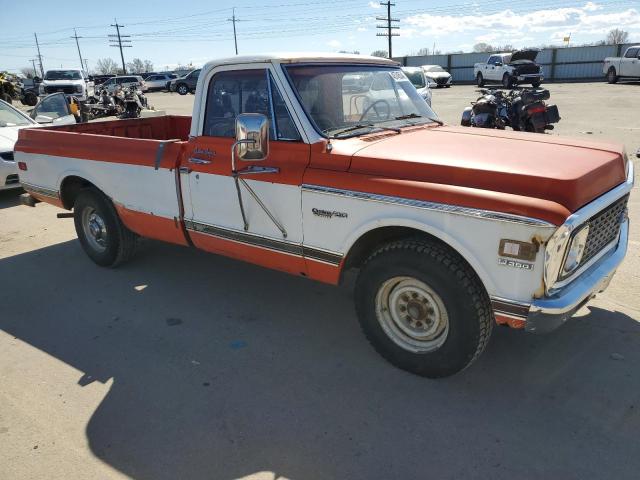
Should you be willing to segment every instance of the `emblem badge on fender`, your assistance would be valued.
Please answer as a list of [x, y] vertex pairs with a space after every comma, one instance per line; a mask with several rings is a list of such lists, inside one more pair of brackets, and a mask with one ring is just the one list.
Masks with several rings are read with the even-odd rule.
[[330, 211], [316, 208], [312, 208], [312, 211], [314, 215], [327, 218], [337, 217], [342, 218], [347, 218], [348, 216], [347, 212]]

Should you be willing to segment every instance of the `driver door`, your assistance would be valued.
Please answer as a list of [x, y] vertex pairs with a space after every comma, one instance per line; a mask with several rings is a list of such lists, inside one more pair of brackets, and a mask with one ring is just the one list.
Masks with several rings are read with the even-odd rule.
[[[302, 176], [310, 160], [310, 146], [303, 141], [268, 66], [253, 65], [249, 68], [223, 67], [214, 70], [203, 83], [201, 97], [207, 100], [200, 121], [199, 134], [190, 140], [181, 171], [181, 186], [188, 196], [185, 200], [185, 222], [194, 243], [199, 248], [297, 274], [305, 272], [306, 268], [302, 255], [302, 226], [301, 193]], [[245, 231], [235, 180], [232, 174], [231, 152], [235, 139], [235, 119], [239, 113], [261, 113], [269, 120], [269, 155], [262, 161], [236, 161], [236, 170], [261, 169], [262, 173], [255, 173], [242, 176], [259, 199], [286, 232], [282, 233], [248, 190], [240, 184], [240, 193], [248, 225]]]

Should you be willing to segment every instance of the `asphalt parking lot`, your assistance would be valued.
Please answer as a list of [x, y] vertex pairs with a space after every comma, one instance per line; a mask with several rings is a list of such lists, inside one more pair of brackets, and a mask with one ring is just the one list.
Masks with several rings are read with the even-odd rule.
[[[640, 231], [640, 202], [636, 186], [630, 200], [631, 240], [628, 256], [607, 290], [557, 332], [543, 337], [497, 327], [485, 353], [472, 368], [446, 380], [430, 381], [393, 368], [370, 348], [358, 327], [352, 302], [352, 281], [336, 288], [201, 252], [147, 240], [134, 261], [114, 270], [97, 268], [81, 251], [70, 219], [56, 219], [57, 208], [42, 204], [33, 209], [19, 205], [17, 192], [0, 193], [0, 479], [269, 479], [343, 479], [486, 478], [636, 479], [640, 468], [640, 448], [636, 437], [640, 427]], [[640, 146], [640, 84], [551, 84], [551, 101], [558, 105], [562, 119], [554, 133], [624, 143], [630, 155]], [[434, 91], [433, 107], [446, 122], [458, 124], [460, 111], [477, 95], [470, 85]], [[167, 113], [190, 114], [194, 96], [152, 92], [150, 102]]]

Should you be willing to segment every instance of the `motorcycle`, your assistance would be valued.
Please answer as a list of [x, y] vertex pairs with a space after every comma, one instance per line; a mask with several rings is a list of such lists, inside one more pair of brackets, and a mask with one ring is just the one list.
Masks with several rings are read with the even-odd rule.
[[480, 89], [482, 96], [472, 103], [472, 107], [466, 107], [462, 114], [461, 125], [474, 127], [504, 129], [508, 126], [517, 131], [522, 131], [542, 133], [546, 130], [553, 130], [554, 124], [559, 122], [560, 118], [557, 106], [545, 103], [550, 97], [549, 91], [545, 89], [528, 89], [524, 88], [511, 90], [506, 92], [499, 89]]
[[125, 88], [118, 86], [111, 94], [107, 88], [98, 88], [94, 97], [90, 98], [83, 106], [83, 113], [87, 119], [93, 119], [111, 116], [116, 116], [121, 119], [134, 118], [138, 118], [142, 110], [146, 109], [150, 109], [147, 99], [137, 86], [133, 85]]
[[120, 89], [116, 92], [122, 103], [123, 109], [123, 113], [118, 116], [122, 119], [131, 118], [136, 118], [140, 117], [140, 114], [143, 109], [149, 109], [148, 101], [143, 92], [139, 89], [137, 85], [132, 85], [125, 88], [124, 90]]

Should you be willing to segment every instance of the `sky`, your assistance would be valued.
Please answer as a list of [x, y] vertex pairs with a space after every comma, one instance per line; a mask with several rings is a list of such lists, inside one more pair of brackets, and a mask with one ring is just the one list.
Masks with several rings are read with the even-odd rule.
[[[79, 60], [75, 41], [72, 37], [76, 28], [82, 54], [92, 69], [99, 58], [111, 57], [120, 64], [118, 48], [109, 48], [109, 35], [115, 34], [113, 13], [132, 46], [124, 50], [126, 62], [135, 57], [151, 61], [157, 70], [188, 64], [199, 66], [209, 60], [234, 55], [233, 26], [229, 20], [235, 10], [239, 54], [291, 51], [358, 51], [364, 54], [387, 49], [387, 38], [376, 36], [376, 16], [386, 16], [386, 9], [375, 0], [235, 0], [222, 2], [218, 0], [168, 0], [125, 2], [82, 1], [82, 8], [68, 9], [58, 2], [31, 0], [26, 3], [13, 0], [0, 0], [0, 70], [18, 71], [36, 57], [34, 31], [38, 34], [45, 68], [79, 67]], [[602, 40], [613, 27], [629, 31], [631, 41], [640, 42], [640, 0], [536, 0], [441, 0], [437, 2], [422, 0], [396, 0], [391, 15], [399, 20], [399, 36], [393, 38], [393, 56], [409, 55], [424, 47], [444, 52], [469, 51], [479, 42], [501, 45], [510, 44], [517, 48], [553, 44], [561, 45], [563, 37], [571, 35], [571, 44], [582, 44]]]

